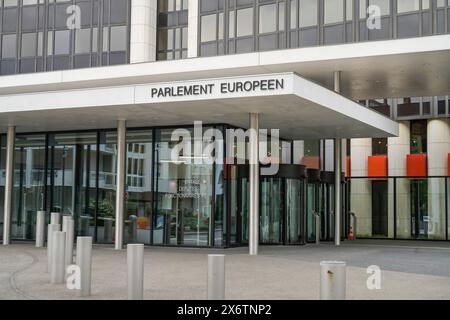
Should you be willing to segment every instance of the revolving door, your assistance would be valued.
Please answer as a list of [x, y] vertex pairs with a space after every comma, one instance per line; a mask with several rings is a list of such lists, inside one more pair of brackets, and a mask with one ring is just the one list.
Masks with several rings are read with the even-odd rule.
[[[280, 164], [277, 175], [264, 175], [265, 168], [261, 167], [260, 182], [260, 244], [275, 245], [297, 245], [305, 243], [305, 212], [306, 170], [304, 166]], [[233, 165], [228, 167], [229, 193], [229, 230], [228, 241], [231, 246], [248, 244], [248, 221], [249, 199], [249, 189], [248, 166], [242, 165]]]

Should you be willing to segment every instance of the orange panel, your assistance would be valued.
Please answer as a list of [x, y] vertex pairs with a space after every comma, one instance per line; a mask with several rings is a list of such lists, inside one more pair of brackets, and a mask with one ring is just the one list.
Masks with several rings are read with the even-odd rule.
[[448, 176], [450, 176], [450, 154], [448, 154]]
[[427, 155], [425, 154], [413, 154], [411, 155], [407, 155], [407, 176], [410, 177], [426, 177], [427, 175]]
[[368, 159], [368, 176], [371, 177], [387, 177], [388, 175], [388, 157], [384, 155], [380, 155], [382, 156], [369, 156]]
[[346, 158], [346, 177], [351, 177], [351, 158], [352, 157], [348, 156]]
[[315, 169], [319, 170], [320, 168], [320, 157], [314, 156], [304, 156], [301, 164], [305, 166], [309, 169]]

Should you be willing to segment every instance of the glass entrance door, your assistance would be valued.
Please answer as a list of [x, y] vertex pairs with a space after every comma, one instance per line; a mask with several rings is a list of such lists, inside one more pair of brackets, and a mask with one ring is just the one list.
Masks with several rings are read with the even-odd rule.
[[411, 238], [428, 238], [428, 181], [424, 179], [425, 180], [412, 180], [411, 183]]
[[283, 216], [284, 204], [284, 191], [281, 178], [263, 178], [261, 181], [261, 197], [260, 202], [261, 206], [260, 210], [260, 242], [266, 244], [280, 244], [283, 242], [282, 237]]
[[320, 213], [319, 198], [319, 184], [316, 182], [308, 182], [307, 187], [307, 192], [306, 199], [307, 203], [306, 208], [306, 224], [307, 242], [314, 242], [316, 239], [316, 216]]
[[94, 236], [95, 232], [96, 188], [97, 146], [97, 133], [65, 133], [49, 135], [50, 179], [51, 190], [51, 212], [58, 212], [64, 215], [69, 215], [74, 217], [75, 223], [75, 235], [80, 236]]
[[239, 166], [235, 165], [229, 165], [228, 168], [230, 205], [230, 216], [229, 223], [230, 227], [229, 242], [230, 245], [235, 245], [248, 243], [248, 226], [249, 192], [248, 168], [244, 165]]
[[15, 143], [13, 187], [13, 202], [11, 222], [11, 235], [12, 239], [31, 240], [35, 239], [35, 227], [37, 211], [44, 209], [45, 173], [45, 135], [17, 135]]
[[303, 180], [295, 179], [286, 179], [286, 244], [303, 244], [303, 223], [302, 223], [304, 200], [304, 184]]

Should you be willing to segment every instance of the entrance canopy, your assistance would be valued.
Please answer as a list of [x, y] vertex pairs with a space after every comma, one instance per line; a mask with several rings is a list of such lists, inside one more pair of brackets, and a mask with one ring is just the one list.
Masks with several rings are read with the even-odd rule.
[[206, 124], [225, 123], [245, 128], [249, 125], [249, 113], [260, 113], [261, 117], [260, 128], [280, 129], [280, 135], [287, 139], [318, 139], [384, 137], [397, 136], [399, 128], [396, 122], [341, 95], [292, 73], [269, 74], [174, 82], [87, 88], [15, 94], [0, 96], [0, 127], [4, 130], [9, 125], [15, 125], [18, 132], [102, 129], [115, 128], [118, 120], [127, 120], [127, 127], [140, 127], [188, 125], [196, 121], [202, 121]]

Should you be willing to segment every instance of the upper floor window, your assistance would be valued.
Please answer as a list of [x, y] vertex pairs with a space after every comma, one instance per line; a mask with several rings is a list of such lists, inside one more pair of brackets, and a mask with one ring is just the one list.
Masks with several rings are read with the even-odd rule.
[[158, 60], [170, 60], [186, 58], [187, 56], [188, 32], [188, 0], [159, 0], [158, 5]]

